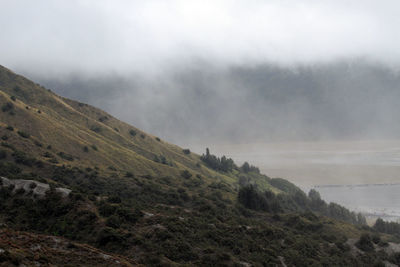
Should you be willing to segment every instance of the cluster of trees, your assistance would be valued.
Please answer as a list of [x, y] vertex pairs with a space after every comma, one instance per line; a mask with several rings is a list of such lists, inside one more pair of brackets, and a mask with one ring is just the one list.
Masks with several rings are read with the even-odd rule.
[[321, 198], [319, 193], [315, 189], [311, 189], [308, 196], [310, 201], [309, 203], [311, 210], [318, 212], [323, 215], [355, 224], [366, 225], [366, 219], [361, 213], [357, 213], [349, 211], [349, 210], [342, 206], [332, 202], [328, 204], [323, 200]]
[[253, 172], [260, 173], [260, 171], [258, 167], [251, 165], [247, 162], [244, 162], [242, 166], [240, 168], [241, 171], [245, 173]]
[[[224, 155], [220, 158], [212, 154], [210, 154], [209, 148], [206, 148], [206, 154], [201, 155], [201, 160], [210, 168], [211, 168], [217, 171], [228, 172], [235, 170], [245, 173], [256, 172], [254, 173], [260, 174], [260, 171], [258, 167], [251, 165], [247, 162], [244, 162], [242, 166], [238, 167], [235, 163], [232, 158], [228, 158]], [[182, 150], [186, 154], [190, 154], [190, 150], [186, 149]]]
[[364, 225], [366, 224], [366, 220], [364, 216], [359, 213], [357, 214], [335, 203], [331, 203], [327, 204], [324, 200], [321, 199], [319, 193], [313, 189], [310, 192], [308, 196], [300, 190], [294, 192], [277, 194], [277, 195], [269, 191], [261, 192], [253, 185], [248, 185], [240, 189], [238, 195], [238, 201], [247, 208], [255, 210], [260, 210], [270, 212], [301, 212], [310, 211], [336, 219], [355, 224]]
[[396, 235], [400, 235], [400, 224], [395, 222], [386, 222], [382, 220], [384, 219], [378, 218], [375, 223], [373, 227], [375, 230], [380, 232], [383, 233], [391, 234]]
[[237, 167], [232, 159], [225, 156], [223, 156], [220, 158], [214, 155], [210, 154], [210, 152], [208, 148], [206, 148], [206, 154], [201, 155], [201, 160], [209, 167], [213, 169], [218, 171], [229, 172], [233, 170], [233, 169], [237, 169]]

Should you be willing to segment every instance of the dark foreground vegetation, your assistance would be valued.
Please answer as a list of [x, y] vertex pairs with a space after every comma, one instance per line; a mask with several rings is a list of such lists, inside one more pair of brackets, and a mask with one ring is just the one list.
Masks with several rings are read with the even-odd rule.
[[[250, 176], [247, 184], [240, 187], [234, 199], [227, 198], [225, 192], [235, 193], [235, 189], [224, 183], [204, 185], [198, 177], [185, 177], [186, 186], [169, 177], [123, 177], [115, 176], [111, 181], [92, 168], [80, 169], [76, 168], [44, 166], [33, 170], [51, 169], [54, 181], [49, 191], [41, 198], [36, 198], [22, 190], [14, 191], [12, 187], [0, 187], [0, 219], [9, 227], [20, 230], [62, 236], [69, 239], [87, 243], [109, 252], [130, 256], [132, 260], [148, 265], [166, 265], [174, 263], [187, 263], [201, 265], [230, 265], [244, 263], [267, 265], [280, 265], [283, 260], [287, 265], [308, 266], [315, 264], [350, 266], [365, 266], [379, 264], [386, 260], [396, 261], [393, 257], [381, 252], [376, 252], [368, 237], [376, 233], [367, 227], [362, 216], [354, 214], [336, 204], [326, 204], [316, 191], [311, 191], [308, 196], [295, 186], [282, 179], [269, 179], [281, 192], [277, 194], [269, 191], [260, 192]], [[31, 179], [46, 182], [47, 180], [34, 172], [27, 173], [23, 170], [25, 161], [17, 163], [2, 161], [0, 173], [9, 177]], [[353, 256], [351, 245], [347, 244], [349, 230], [359, 233], [371, 233], [367, 238], [364, 234], [357, 245], [364, 254], [360, 256]], [[53, 190], [57, 186], [67, 186], [74, 191], [65, 198]], [[235, 176], [240, 177], [254, 173], [238, 172]], [[192, 186], [193, 181], [198, 181], [196, 186]]]

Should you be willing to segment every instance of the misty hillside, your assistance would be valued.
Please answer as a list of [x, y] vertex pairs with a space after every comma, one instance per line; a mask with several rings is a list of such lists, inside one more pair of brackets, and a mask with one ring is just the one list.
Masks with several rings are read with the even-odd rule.
[[[121, 121], [95, 107], [59, 96], [47, 89], [5, 68], [0, 67], [0, 209], [0, 266], [38, 265], [63, 265], [57, 255], [82, 255], [81, 259], [70, 263], [76, 266], [119, 264], [123, 265], [172, 266], [196, 265], [207, 266], [308, 266], [312, 265], [371, 266], [388, 262], [399, 264], [399, 252], [395, 244], [399, 239], [397, 228], [386, 227], [383, 221], [379, 227], [368, 227], [364, 217], [334, 203], [326, 203], [315, 190], [305, 193], [288, 181], [280, 178], [271, 178], [261, 173], [258, 168], [246, 162], [240, 166], [225, 156], [217, 157], [207, 148], [202, 156], [191, 152], [189, 148], [181, 148]], [[28, 247], [27, 242], [35, 243]]]
[[[400, 136], [399, 119], [393, 115], [400, 111], [396, 101], [400, 96], [400, 77], [397, 71], [389, 67], [364, 60], [348, 60], [321, 64], [287, 67], [282, 67], [272, 64], [260, 64], [252, 66], [232, 65], [228, 67], [219, 67], [207, 62], [200, 62], [171, 68], [159, 75], [123, 75], [111, 74], [93, 75], [77, 74], [48, 78], [38, 75], [32, 75], [41, 83], [68, 97], [83, 100], [101, 107], [132, 123], [175, 142], [182, 143], [206, 143], [210, 140], [225, 143], [230, 141], [239, 142], [282, 140], [299, 140], [396, 138]], [[239, 130], [238, 125], [247, 130]]]

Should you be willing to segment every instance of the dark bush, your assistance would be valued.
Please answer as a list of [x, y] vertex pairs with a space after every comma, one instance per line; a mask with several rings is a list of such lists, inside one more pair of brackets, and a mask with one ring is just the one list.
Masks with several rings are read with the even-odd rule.
[[134, 130], [130, 130], [129, 133], [131, 136], [136, 136], [137, 132]]
[[35, 140], [34, 143], [35, 145], [39, 147], [43, 147], [43, 144]]
[[88, 151], [89, 153], [89, 148], [86, 146], [84, 146], [83, 149], [83, 151], [87, 153]]
[[116, 207], [107, 203], [102, 201], [99, 205], [99, 213], [104, 217], [108, 217], [114, 214], [116, 210]]
[[113, 215], [108, 218], [107, 218], [106, 222], [106, 226], [108, 226], [114, 228], [119, 228], [121, 225], [121, 221], [119, 217], [115, 215]]
[[374, 250], [374, 246], [370, 235], [366, 233], [364, 234], [362, 234], [360, 238], [357, 242], [356, 245], [360, 250], [367, 252], [373, 251]]
[[192, 177], [192, 174], [187, 170], [185, 170], [181, 172], [181, 176], [186, 179], [190, 179], [188, 178]]
[[116, 195], [112, 195], [114, 196], [111, 196], [106, 200], [110, 203], [121, 203], [121, 201], [122, 201], [120, 197]]
[[56, 154], [58, 155], [62, 158], [69, 161], [73, 161], [74, 160], [73, 156], [64, 152], [60, 152]]
[[12, 155], [13, 156], [16, 163], [21, 164], [32, 167], [33, 165], [36, 161], [36, 159], [29, 157], [24, 152], [20, 151], [14, 151]]
[[24, 138], [29, 138], [30, 136], [31, 135], [27, 133], [22, 131], [17, 131], [18, 135], [19, 135]]
[[162, 140], [158, 137], [155, 138], [155, 139], [160, 142]]
[[53, 158], [53, 155], [49, 152], [46, 151], [43, 155], [44, 157], [49, 158]]
[[102, 128], [98, 126], [91, 126], [90, 129], [91, 130], [94, 132], [99, 133], [102, 131]]
[[183, 151], [182, 149], [183, 153], [187, 155], [191, 153], [190, 149], [183, 149]]
[[16, 101], [16, 97], [15, 96], [11, 96], [10, 98], [12, 101]]
[[10, 102], [5, 103], [2, 107], [2, 111], [4, 112], [7, 112], [13, 110], [14, 106], [14, 104]]
[[108, 116], [103, 116], [98, 119], [100, 122], [104, 122], [108, 120], [109, 119]]
[[7, 152], [4, 150], [0, 150], [0, 159], [5, 159], [7, 156]]
[[117, 169], [113, 166], [109, 166], [108, 169], [112, 171], [117, 171]]
[[20, 195], [25, 194], [26, 191], [25, 190], [22, 186], [21, 188], [20, 188], [15, 191], [17, 195], [18, 194]]
[[93, 145], [91, 146], [93, 150], [98, 151], [98, 149], [96, 145]]
[[10, 131], [14, 131], [14, 128], [11, 126], [9, 125], [5, 128]]

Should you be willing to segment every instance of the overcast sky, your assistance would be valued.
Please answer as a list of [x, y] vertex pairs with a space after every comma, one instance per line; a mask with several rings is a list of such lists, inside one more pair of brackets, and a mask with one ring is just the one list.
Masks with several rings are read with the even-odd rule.
[[250, 64], [264, 62], [271, 62], [285, 65], [332, 61], [338, 59], [360, 57], [397, 66], [400, 62], [400, 1], [394, 0], [314, 0], [272, 0], [268, 1], [248, 0], [197, 0], [148, 0], [144, 1], [124, 0], [56, 0], [52, 1], [36, 0], [0, 0], [0, 64], [21, 71], [49, 75], [83, 71], [90, 73], [112, 71], [123, 74], [134, 72], [152, 73], [200, 58], [222, 65], [231, 64]]
[[400, 116], [393, 116], [400, 113], [400, 26], [400, 0], [373, 0], [261, 0], [141, 0], [0, 0], [0, 64], [26, 76], [64, 96], [100, 107], [113, 115], [142, 129], [178, 144], [229, 142], [250, 142], [256, 140], [295, 139], [347, 139], [400, 137]]

